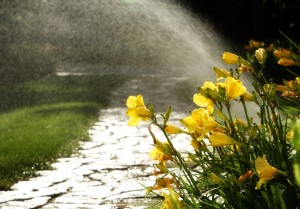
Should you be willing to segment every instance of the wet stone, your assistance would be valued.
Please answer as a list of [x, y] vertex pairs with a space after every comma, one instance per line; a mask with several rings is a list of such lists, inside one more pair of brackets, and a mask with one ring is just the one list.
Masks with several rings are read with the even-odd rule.
[[1, 204], [1, 209], [23, 209], [34, 208], [47, 204], [49, 200], [52, 197], [38, 197], [29, 200], [19, 201], [11, 201], [7, 203], [6, 203], [2, 206]]
[[[79, 151], [71, 157], [58, 159], [57, 162], [52, 164], [53, 170], [46, 170], [38, 172], [39, 176], [26, 181], [19, 182], [11, 187], [12, 191], [0, 191], [0, 208], [17, 209], [39, 208], [46, 209], [83, 209], [136, 208], [134, 209], [146, 208], [154, 202], [147, 202], [150, 200], [145, 198], [145, 186], [153, 186], [155, 178], [152, 174], [154, 170], [153, 163], [150, 159], [148, 154], [154, 145], [151, 137], [147, 135], [148, 131], [146, 126], [142, 125], [138, 128], [134, 128], [128, 127], [124, 108], [111, 108], [101, 111], [99, 120], [89, 131], [91, 141], [83, 142], [80, 143], [81, 147]], [[184, 139], [180, 139], [179, 142], [184, 141]], [[189, 142], [186, 141], [188, 147]]]

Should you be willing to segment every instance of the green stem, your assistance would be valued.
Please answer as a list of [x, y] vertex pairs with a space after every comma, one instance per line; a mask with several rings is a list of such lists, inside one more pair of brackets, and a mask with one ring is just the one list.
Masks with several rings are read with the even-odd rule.
[[159, 128], [160, 128], [167, 140], [170, 146], [175, 157], [178, 161], [179, 162], [178, 164], [181, 170], [182, 169], [188, 177], [188, 179], [191, 183], [194, 188], [194, 189], [197, 193], [199, 195], [201, 194], [196, 182], [188, 168], [186, 164], [183, 160], [180, 154], [175, 148], [172, 143], [170, 139], [163, 128], [159, 125], [157, 124]]
[[251, 122], [249, 117], [247, 108], [245, 102], [245, 101], [241, 96], [241, 100], [245, 114], [248, 125], [248, 127], [251, 127]]

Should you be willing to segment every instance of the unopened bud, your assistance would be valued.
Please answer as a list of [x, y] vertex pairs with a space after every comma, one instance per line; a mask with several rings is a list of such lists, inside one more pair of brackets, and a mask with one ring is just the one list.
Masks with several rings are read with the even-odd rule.
[[255, 51], [255, 56], [258, 61], [260, 64], [264, 64], [266, 60], [267, 56], [267, 53], [265, 49], [264, 48], [260, 48]]

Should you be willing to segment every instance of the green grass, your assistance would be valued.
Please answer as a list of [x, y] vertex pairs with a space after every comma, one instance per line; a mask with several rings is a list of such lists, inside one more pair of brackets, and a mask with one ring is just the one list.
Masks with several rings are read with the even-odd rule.
[[18, 86], [2, 87], [0, 91], [0, 105], [1, 109], [0, 120], [0, 190], [8, 189], [14, 183], [22, 179], [26, 179], [35, 175], [37, 170], [46, 169], [50, 169], [49, 164], [59, 157], [64, 157], [69, 156], [77, 150], [79, 140], [88, 140], [87, 130], [98, 118], [98, 114], [99, 108], [106, 106], [111, 90], [121, 84], [124, 79], [116, 75], [98, 76], [95, 75], [91, 76], [77, 76], [59, 77], [53, 76], [36, 81], [24, 83]]
[[37, 81], [32, 81], [12, 86], [0, 86], [0, 110], [1, 112], [23, 107], [28, 107], [45, 104], [52, 104], [66, 102], [93, 102], [102, 105], [107, 105], [111, 90], [118, 86], [126, 79], [124, 76], [112, 75], [87, 75], [85, 76], [65, 76], [61, 77], [57, 76], [52, 76], [46, 77]]

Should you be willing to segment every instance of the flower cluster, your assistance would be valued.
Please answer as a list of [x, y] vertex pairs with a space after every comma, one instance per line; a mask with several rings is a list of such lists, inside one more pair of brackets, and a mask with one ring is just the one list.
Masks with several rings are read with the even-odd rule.
[[[263, 79], [260, 70], [256, 69], [257, 64], [264, 66], [268, 58], [266, 49], [261, 47], [266, 45], [252, 40], [249, 44], [249, 48], [258, 47], [251, 58], [246, 59], [229, 52], [224, 52], [222, 58], [225, 63], [237, 66], [235, 71], [215, 67], [216, 82], [206, 81], [193, 96], [193, 101], [199, 107], [191, 111], [189, 115], [180, 120], [182, 128], [169, 123], [169, 118], [173, 109], [169, 108], [166, 114], [161, 114], [163, 122], [159, 123], [158, 116], [154, 111], [152, 106], [146, 107], [141, 95], [127, 97], [127, 114], [130, 118], [129, 125], [135, 126], [142, 120], [150, 120], [152, 125], [156, 126], [165, 134], [166, 142], [159, 141], [149, 128], [155, 146], [150, 152], [150, 157], [157, 162], [154, 175], [158, 177], [153, 187], [147, 187], [147, 194], [161, 189], [164, 200], [161, 204], [161, 208], [197, 208], [201, 207], [210, 208], [223, 208], [223, 204], [229, 208], [246, 208], [250, 205], [259, 208], [276, 208], [278, 204], [284, 205], [288, 199], [283, 195], [291, 194], [299, 202], [300, 194], [296, 187], [292, 166], [293, 150], [289, 136], [292, 131], [287, 122], [290, 116], [283, 111], [277, 99], [277, 91], [282, 92], [282, 96], [289, 96], [298, 97], [300, 89], [300, 79], [296, 77], [295, 81], [284, 81], [284, 85], [278, 85], [270, 83], [262, 83]], [[187, 135], [194, 150], [185, 156], [177, 151], [173, 145], [170, 135], [183, 134]], [[281, 49], [273, 52], [275, 56], [279, 58], [278, 64], [288, 66], [279, 61], [284, 58], [295, 61], [294, 65], [298, 65], [295, 59], [296, 55], [288, 51]], [[247, 90], [240, 78], [243, 73], [250, 73], [253, 78], [253, 89]], [[248, 112], [247, 105], [250, 101], [253, 106], [257, 106], [255, 114]], [[240, 104], [242, 112], [237, 114], [232, 107]], [[169, 167], [167, 162], [172, 162], [175, 167]]]

